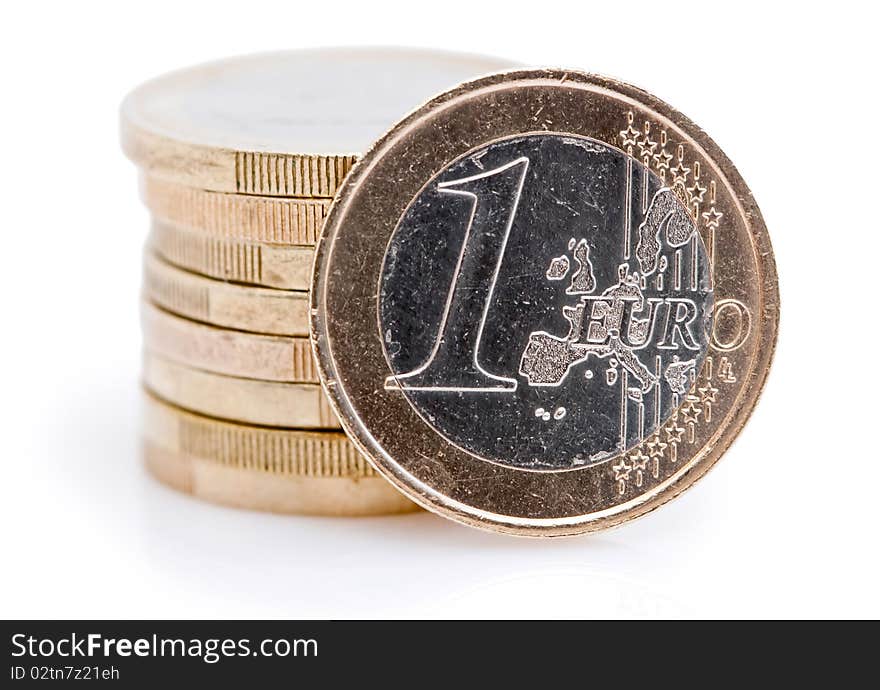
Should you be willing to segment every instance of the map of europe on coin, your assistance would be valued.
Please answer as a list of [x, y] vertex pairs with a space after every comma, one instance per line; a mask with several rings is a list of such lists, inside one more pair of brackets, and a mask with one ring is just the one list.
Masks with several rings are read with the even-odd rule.
[[637, 445], [669, 420], [693, 385], [707, 352], [713, 309], [712, 277], [706, 249], [686, 204], [692, 193], [673, 177], [666, 182], [639, 161], [612, 146], [587, 137], [555, 133], [535, 133], [493, 141], [451, 163], [424, 186], [401, 217], [387, 247], [379, 284], [379, 322], [386, 359], [393, 374], [384, 381], [385, 390], [399, 390], [419, 415], [444, 438], [479, 459], [523, 469], [556, 470], [599, 464]]

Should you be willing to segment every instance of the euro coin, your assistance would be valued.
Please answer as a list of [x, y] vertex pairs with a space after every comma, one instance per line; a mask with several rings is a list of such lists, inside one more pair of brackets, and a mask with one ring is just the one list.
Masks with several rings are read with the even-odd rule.
[[145, 394], [144, 460], [148, 470], [160, 481], [178, 490], [211, 502], [234, 507], [282, 513], [340, 516], [364, 516], [409, 512], [417, 508], [375, 472], [341, 433], [267, 429], [226, 423], [182, 411]]
[[297, 336], [308, 336], [308, 296], [306, 292], [285, 291], [233, 284], [205, 277], [182, 270], [147, 252], [144, 258], [144, 297], [168, 312], [194, 320], [217, 326], [254, 333]]
[[315, 247], [277, 245], [220, 237], [214, 237], [159, 221], [154, 221], [147, 245], [169, 263], [192, 272], [232, 282], [280, 289], [308, 291]]
[[496, 59], [435, 51], [352, 48], [291, 51], [234, 58], [185, 69], [154, 79], [131, 92], [121, 107], [121, 131], [123, 150], [146, 174], [190, 188], [251, 195], [315, 198], [332, 198], [359, 153], [366, 150], [381, 132], [416, 103], [467, 78], [509, 67], [510, 63]]
[[155, 219], [180, 227], [184, 227], [211, 237], [242, 240], [269, 244], [314, 246], [330, 204], [330, 199], [277, 198], [262, 196], [220, 193], [185, 187], [156, 178], [148, 177], [142, 181], [142, 196], [147, 207]]
[[160, 356], [146, 351], [143, 364], [143, 381], [146, 388], [161, 399], [189, 411], [236, 422], [273, 427], [313, 429], [339, 429], [339, 423], [319, 384], [283, 383], [226, 376], [176, 363]]
[[713, 466], [743, 427], [764, 384], [776, 342], [779, 296], [771, 243], [752, 194], [727, 157], [702, 130], [662, 101], [628, 84], [575, 71], [527, 70], [501, 73], [471, 81], [438, 96], [396, 125], [351, 169], [327, 218], [319, 245], [312, 291], [312, 335], [322, 380], [346, 432], [389, 480], [422, 506], [471, 526], [524, 535], [568, 535], [611, 527], [651, 511], [691, 486]]
[[318, 383], [318, 374], [307, 338], [256, 334], [216, 327], [179, 317], [144, 302], [141, 309], [144, 343], [146, 348], [173, 361], [196, 368], [230, 376], [291, 383]]

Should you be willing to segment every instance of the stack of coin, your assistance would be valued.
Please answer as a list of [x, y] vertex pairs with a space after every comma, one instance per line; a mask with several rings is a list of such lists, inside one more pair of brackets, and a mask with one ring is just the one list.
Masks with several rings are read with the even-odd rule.
[[432, 94], [474, 75], [507, 67], [505, 63], [480, 58], [426, 52], [359, 49], [302, 51], [240, 58], [184, 70], [147, 83], [129, 95], [122, 107], [122, 147], [140, 169], [142, 197], [152, 216], [152, 227], [144, 252], [143, 329], [144, 334], [145, 456], [148, 468], [161, 481], [199, 497], [228, 505], [281, 512], [347, 515], [396, 513], [415, 507], [382, 478], [347, 439], [322, 390], [309, 341], [308, 291], [315, 244], [333, 197], [359, 153], [400, 116]]

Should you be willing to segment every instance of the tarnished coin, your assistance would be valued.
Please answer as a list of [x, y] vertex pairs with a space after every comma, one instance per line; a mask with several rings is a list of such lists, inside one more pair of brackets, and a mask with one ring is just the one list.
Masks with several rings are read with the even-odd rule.
[[299, 292], [238, 285], [205, 277], [179, 269], [148, 251], [144, 255], [144, 294], [147, 299], [163, 309], [178, 315], [217, 326], [255, 333], [298, 336], [308, 335], [308, 293], [303, 291]]
[[189, 411], [235, 422], [282, 428], [338, 429], [340, 425], [320, 385], [304, 383], [284, 383], [226, 376], [180, 364], [158, 355], [146, 351], [143, 363], [143, 383], [148, 390], [164, 400]]
[[520, 534], [563, 535], [601, 529], [644, 514], [681, 492], [707, 471], [731, 443], [752, 410], [766, 376], [775, 343], [778, 318], [778, 292], [771, 246], [757, 206], [732, 164], [700, 129], [661, 101], [629, 85], [583, 73], [543, 70], [502, 73], [467, 83], [432, 100], [389, 131], [352, 170], [328, 216], [319, 246], [312, 292], [312, 336], [322, 378], [346, 430], [382, 473], [419, 504], [470, 525]]
[[186, 270], [212, 277], [239, 283], [290, 290], [308, 290], [315, 249], [311, 246], [296, 246], [276, 245], [222, 237], [217, 237], [154, 220], [148, 243], [149, 247], [169, 262]]
[[144, 393], [144, 454], [147, 467], [162, 483], [205, 500], [235, 507], [274, 512], [342, 516], [359, 516], [401, 513], [415, 510], [416, 506], [397, 491], [376, 472], [342, 433], [268, 429], [224, 422], [182, 411]]
[[148, 174], [192, 188], [255, 195], [331, 198], [355, 159], [386, 128], [418, 102], [465, 79], [509, 67], [510, 63], [493, 58], [432, 51], [365, 48], [290, 51], [240, 57], [180, 70], [145, 83], [128, 96], [121, 107], [122, 146], [127, 155]]

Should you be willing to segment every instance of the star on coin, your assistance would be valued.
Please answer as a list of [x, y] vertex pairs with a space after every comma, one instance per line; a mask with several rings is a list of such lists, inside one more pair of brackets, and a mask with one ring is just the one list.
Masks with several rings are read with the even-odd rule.
[[630, 460], [632, 464], [632, 469], [638, 471], [643, 471], [646, 467], [649, 460], [649, 456], [644, 454], [640, 447], [630, 455]]
[[700, 414], [701, 414], [702, 410], [698, 405], [699, 399], [695, 396], [688, 396], [686, 404], [681, 409], [684, 423], [696, 423]]
[[668, 169], [673, 158], [674, 157], [665, 150], [666, 149], [662, 149], [658, 153], [654, 154], [654, 158], [657, 169]]
[[707, 227], [712, 228], [716, 228], [719, 226], [719, 222], [723, 215], [722, 213], [718, 212], [714, 205], [709, 211], [702, 213], [702, 217], [706, 220]]
[[627, 129], [620, 131], [621, 141], [623, 147], [634, 146], [638, 143], [641, 133], [630, 124]]
[[649, 158], [654, 156], [654, 151], [658, 145], [658, 142], [651, 140], [648, 134], [646, 133], [643, 139], [638, 144], [642, 158], [648, 157]]
[[679, 160], [676, 166], [670, 170], [670, 171], [673, 176], [673, 182], [677, 182], [680, 181], [684, 184], [690, 172], [690, 168], [683, 165], [683, 161]]
[[702, 202], [707, 188], [701, 185], [698, 180], [695, 180], [693, 185], [687, 189], [691, 197], [691, 200], [695, 202]]
[[615, 480], [627, 480], [633, 468], [626, 463], [625, 458], [622, 458], [619, 463], [612, 467], [615, 473]]
[[657, 434], [648, 441], [647, 445], [649, 456], [652, 458], [662, 457], [665, 450], [668, 446], [668, 444], [663, 442]]
[[677, 443], [681, 442], [685, 430], [683, 427], [679, 426], [676, 419], [673, 419], [663, 428], [667, 436], [667, 441], [670, 443]]
[[706, 386], [702, 387], [701, 386], [698, 390], [701, 394], [700, 398], [702, 403], [711, 402], [715, 402], [717, 393], [719, 392], [719, 389], [713, 386], [711, 382], [707, 382]]

